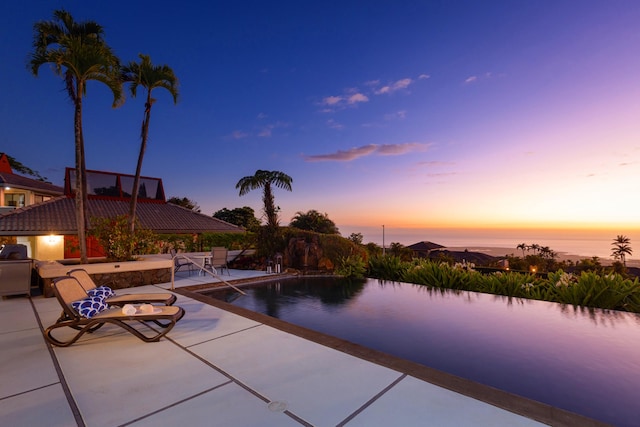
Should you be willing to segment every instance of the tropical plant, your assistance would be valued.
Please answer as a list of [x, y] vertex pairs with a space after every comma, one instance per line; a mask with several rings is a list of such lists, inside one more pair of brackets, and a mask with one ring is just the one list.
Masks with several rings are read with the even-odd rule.
[[305, 213], [300, 211], [296, 212], [289, 225], [299, 229], [312, 231], [324, 234], [340, 234], [336, 224], [329, 218], [327, 213], [321, 213], [316, 210], [310, 210]]
[[405, 261], [411, 260], [414, 256], [414, 252], [410, 249], [398, 242], [392, 242], [389, 247], [386, 253], [398, 257]]
[[30, 56], [29, 68], [36, 77], [42, 64], [52, 64], [54, 72], [63, 79], [67, 93], [74, 105], [75, 165], [76, 172], [75, 195], [77, 227], [81, 262], [88, 262], [86, 241], [87, 219], [87, 185], [84, 141], [82, 121], [82, 101], [86, 93], [88, 81], [95, 80], [106, 84], [114, 95], [113, 107], [117, 107], [123, 100], [120, 76], [120, 61], [104, 40], [104, 29], [94, 21], [76, 22], [70, 14], [63, 10], [55, 10], [52, 21], [39, 21], [34, 26], [33, 51]]
[[36, 180], [50, 183], [46, 177], [41, 176], [39, 172], [31, 169], [14, 158], [5, 153], [0, 153], [0, 155], [5, 154], [10, 165], [13, 171], [26, 175], [33, 176]]
[[358, 245], [362, 245], [363, 243], [363, 237], [362, 233], [351, 233], [348, 238], [350, 240], [354, 243]]
[[336, 265], [335, 273], [341, 276], [348, 278], [364, 278], [367, 269], [366, 267], [366, 263], [362, 257], [357, 255], [348, 255], [350, 256], [340, 258], [337, 267]]
[[405, 276], [405, 272], [410, 268], [411, 264], [403, 261], [398, 257], [392, 255], [390, 256], [382, 255], [381, 249], [376, 255], [369, 257], [368, 270], [368, 276], [384, 280], [399, 281]]
[[151, 109], [156, 100], [151, 96], [153, 89], [160, 88], [165, 88], [171, 95], [175, 105], [178, 99], [178, 80], [173, 71], [168, 65], [153, 65], [149, 56], [139, 53], [140, 63], [132, 61], [122, 68], [122, 73], [121, 77], [124, 82], [130, 83], [130, 90], [131, 94], [135, 99], [138, 87], [141, 86], [146, 90], [146, 95], [144, 115], [141, 128], [141, 142], [133, 185], [130, 202], [129, 216], [130, 222], [129, 226], [132, 234], [134, 232], [136, 215], [137, 202], [139, 191], [139, 184], [143, 159], [147, 144], [148, 138]]
[[525, 256], [525, 250], [528, 250], [529, 248], [529, 246], [525, 243], [520, 243], [522, 244], [518, 244], [516, 248], [519, 249], [521, 249], [523, 254], [523, 259]]
[[122, 215], [112, 218], [95, 217], [91, 219], [91, 229], [90, 234], [96, 238], [104, 250], [108, 260], [115, 261], [127, 261], [135, 259], [136, 255], [151, 253], [159, 246], [157, 244], [158, 238], [152, 231], [136, 227], [134, 232], [131, 232], [129, 226], [129, 219], [127, 215]]
[[630, 245], [630, 239], [626, 236], [622, 235], [618, 235], [614, 240], [612, 244], [614, 247], [612, 251], [612, 255], [616, 260], [620, 260], [626, 268], [626, 255], [632, 255], [632, 249]]
[[227, 222], [236, 225], [243, 227], [247, 230], [254, 231], [260, 227], [260, 222], [255, 216], [253, 208], [246, 206], [241, 208], [235, 208], [231, 210], [224, 208], [214, 213], [213, 217]]
[[263, 192], [264, 214], [269, 228], [274, 229], [278, 227], [279, 223], [276, 206], [274, 200], [272, 185], [292, 192], [292, 178], [283, 172], [275, 171], [257, 170], [254, 175], [241, 178], [236, 185], [235, 189], [239, 189], [239, 195], [242, 196], [253, 190], [262, 188]]
[[410, 262], [403, 262], [397, 257], [371, 257], [369, 261], [368, 275], [378, 279], [399, 281], [438, 288], [445, 288], [489, 293], [508, 296], [535, 299], [582, 306], [640, 312], [640, 282], [638, 278], [632, 280], [614, 272], [608, 273], [598, 273], [590, 271], [584, 271], [578, 274], [568, 274], [561, 270], [546, 275], [514, 272], [497, 272], [489, 274], [483, 274], [463, 265], [451, 265], [430, 260], [415, 259]]
[[198, 204], [194, 201], [186, 197], [180, 198], [175, 196], [168, 199], [167, 202], [170, 203], [180, 206], [198, 213], [202, 212]]

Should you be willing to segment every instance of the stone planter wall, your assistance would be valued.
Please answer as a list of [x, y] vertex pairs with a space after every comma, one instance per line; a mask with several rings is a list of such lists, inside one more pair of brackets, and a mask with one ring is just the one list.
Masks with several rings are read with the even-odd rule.
[[128, 271], [109, 273], [100, 273], [90, 274], [97, 286], [105, 285], [115, 289], [124, 289], [139, 286], [151, 285], [159, 283], [164, 283], [171, 282], [171, 268], [159, 269], [135, 271]]
[[65, 265], [55, 262], [38, 262], [36, 268], [43, 284], [43, 296], [48, 297], [54, 296], [51, 284], [55, 278], [66, 275], [69, 270], [80, 268], [85, 269], [94, 280], [97, 286], [106, 285], [115, 289], [122, 289], [140, 286], [171, 282], [171, 273], [174, 263], [168, 255], [151, 255], [137, 261], [127, 262], [82, 264], [74, 265]]

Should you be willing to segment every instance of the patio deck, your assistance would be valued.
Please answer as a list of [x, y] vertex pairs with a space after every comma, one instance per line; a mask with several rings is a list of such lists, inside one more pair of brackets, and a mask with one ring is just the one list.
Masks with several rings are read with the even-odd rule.
[[[444, 374], [440, 376], [410, 363], [258, 315], [243, 313], [222, 303], [211, 305], [183, 288], [211, 282], [211, 277], [177, 273], [176, 281], [177, 304], [185, 309], [186, 315], [164, 339], [157, 343], [144, 343], [122, 329], [107, 325], [93, 334], [84, 335], [77, 343], [67, 348], [50, 347], [43, 338], [42, 328], [52, 324], [61, 312], [56, 298], [32, 297], [13, 297], [0, 299], [0, 419], [5, 426], [157, 426], [187, 424], [191, 426], [478, 426], [603, 425], [597, 422]], [[172, 285], [168, 284], [135, 288], [136, 292], [163, 292]], [[261, 276], [265, 273], [231, 270], [231, 279]], [[520, 415], [482, 401], [487, 400], [527, 415]], [[469, 390], [476, 398], [449, 389]], [[433, 374], [439, 385], [423, 380]]]

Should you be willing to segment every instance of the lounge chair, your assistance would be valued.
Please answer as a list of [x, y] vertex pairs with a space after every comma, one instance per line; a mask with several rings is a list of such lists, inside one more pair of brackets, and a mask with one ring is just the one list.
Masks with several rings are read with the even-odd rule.
[[211, 258], [210, 265], [215, 272], [218, 267], [221, 271], [226, 268], [228, 276], [230, 273], [227, 264], [227, 260], [228, 252], [227, 248], [223, 247], [213, 247], [211, 251]]
[[[125, 294], [112, 296], [105, 299], [105, 301], [108, 305], [121, 306], [128, 304], [139, 304], [143, 303], [156, 304], [163, 304], [169, 306], [174, 304], [176, 300], [176, 296], [171, 293], [134, 293], [132, 294]], [[91, 294], [91, 291], [98, 288], [93, 280], [86, 270], [82, 269], [73, 269], [66, 274], [76, 278], [87, 293]]]
[[189, 276], [191, 273], [191, 271], [197, 268], [194, 263], [185, 258], [178, 255], [175, 249], [171, 249], [170, 252], [171, 256], [174, 261], [174, 272], [178, 272], [182, 267], [187, 267], [189, 271]]
[[[157, 342], [171, 330], [184, 314], [184, 310], [177, 306], [153, 306], [153, 313], [140, 313], [138, 308], [135, 314], [125, 314], [123, 308], [101, 308], [99, 302], [92, 301], [78, 280], [71, 276], [64, 276], [54, 280], [52, 287], [55, 295], [62, 307], [65, 314], [45, 330], [45, 339], [53, 345], [63, 347], [69, 346], [74, 343], [85, 333], [91, 333], [108, 323], [121, 327], [145, 342]], [[53, 331], [65, 327], [76, 329], [77, 333], [67, 340], [58, 339], [53, 336]], [[73, 307], [79, 303], [86, 303], [94, 307], [93, 312], [85, 313], [82, 307], [78, 308]], [[144, 324], [152, 333], [151, 335], [145, 334], [130, 324]], [[160, 328], [152, 328], [149, 323], [153, 323]]]

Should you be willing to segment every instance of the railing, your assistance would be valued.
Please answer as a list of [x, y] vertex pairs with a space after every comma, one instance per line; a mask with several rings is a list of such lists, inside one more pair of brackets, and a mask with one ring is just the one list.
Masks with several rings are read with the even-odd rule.
[[171, 271], [172, 273], [172, 284], [171, 289], [174, 290], [175, 264], [175, 259], [184, 259], [190, 262], [194, 265], [198, 266], [201, 272], [205, 272], [224, 283], [241, 294], [243, 295], [247, 295], [245, 292], [223, 279], [222, 277], [212, 271], [210, 271], [204, 267], [204, 261], [201, 265], [197, 262], [185, 255], [177, 254], [173, 259], [174, 263]]

